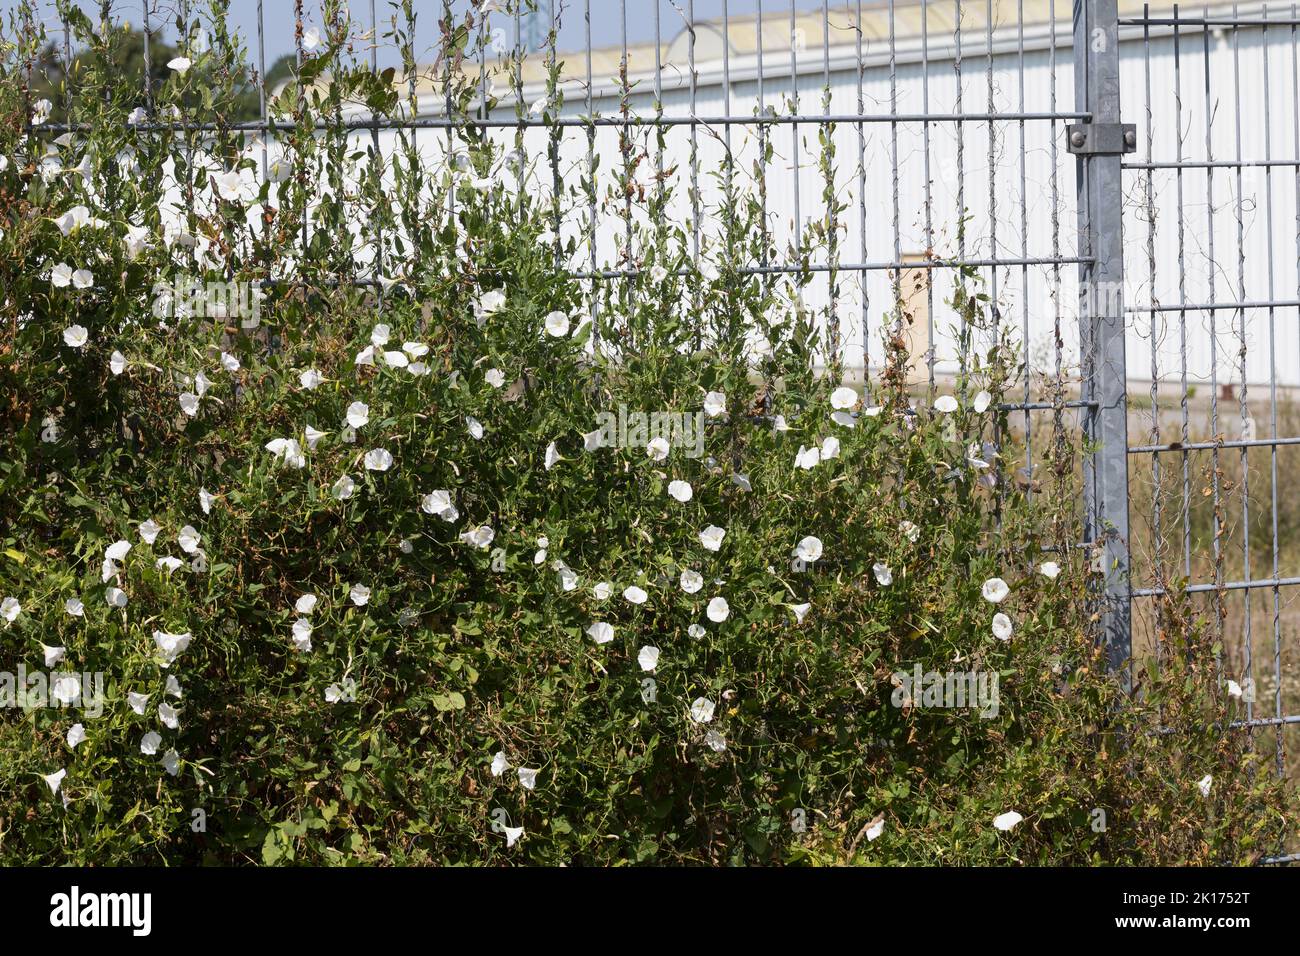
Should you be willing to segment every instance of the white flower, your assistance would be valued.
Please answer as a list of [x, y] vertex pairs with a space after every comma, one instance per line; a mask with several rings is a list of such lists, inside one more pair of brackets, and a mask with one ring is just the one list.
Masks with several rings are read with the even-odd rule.
[[824, 439], [820, 451], [820, 456], [823, 461], [830, 460], [838, 457], [840, 450], [840, 440], [832, 435]]
[[708, 551], [716, 552], [720, 550], [726, 531], [723, 529], [714, 525], [710, 525], [699, 533], [699, 539], [703, 547]]
[[388, 470], [391, 466], [393, 462], [393, 457], [386, 449], [378, 448], [367, 452], [364, 457], [364, 465], [367, 470], [383, 472]]
[[492, 388], [501, 388], [505, 383], [505, 376], [499, 369], [491, 368], [485, 374], [485, 380]]
[[704, 739], [705, 744], [711, 748], [714, 752], [724, 752], [727, 746], [725, 737], [722, 733], [715, 729], [709, 729], [706, 733]]
[[882, 834], [884, 825], [884, 817], [883, 814], [873, 820], [866, 829], [865, 834], [868, 842], [872, 842]]
[[884, 562], [877, 562], [873, 564], [873, 574], [878, 584], [883, 587], [887, 587], [891, 585], [893, 580], [891, 568]]
[[652, 645], [646, 645], [641, 648], [638, 654], [638, 663], [642, 670], [647, 672], [655, 670], [660, 656], [660, 649]]
[[1004, 831], [1009, 831], [1024, 819], [1022, 815], [1015, 811], [1007, 811], [994, 818], [993, 824], [997, 830]]
[[88, 332], [86, 328], [78, 324], [74, 324], [66, 328], [63, 333], [63, 338], [66, 344], [70, 347], [78, 349], [82, 348], [86, 343], [88, 339]]
[[498, 311], [504, 306], [506, 299], [505, 294], [498, 290], [489, 290], [481, 295], [476, 304], [476, 311], [481, 321], [485, 317], [493, 314]]
[[308, 369], [301, 373], [299, 380], [301, 387], [308, 390], [316, 389], [324, 380], [320, 372], [314, 369]]
[[196, 394], [189, 392], [183, 392], [179, 397], [179, 401], [180, 407], [184, 414], [190, 417], [196, 416], [199, 409], [200, 399]]
[[729, 605], [725, 598], [719, 596], [712, 599], [709, 603], [706, 610], [707, 617], [714, 623], [721, 623], [727, 619], [730, 613]]
[[731, 481], [743, 491], [748, 492], [752, 491], [752, 485], [748, 475], [737, 473], [731, 476]]
[[691, 486], [688, 482], [681, 480], [674, 480], [669, 482], [667, 489], [669, 495], [676, 500], [682, 503], [690, 501], [693, 496], [693, 490]]
[[794, 554], [801, 560], [807, 562], [815, 562], [820, 558], [823, 552], [823, 542], [815, 536], [807, 536], [798, 543]]
[[933, 407], [935, 411], [946, 414], [956, 411], [958, 407], [957, 399], [950, 395], [941, 395], [933, 402]]
[[1039, 567], [1040, 573], [1049, 579], [1054, 579], [1059, 575], [1061, 570], [1059, 564], [1054, 561], [1048, 561], [1042, 563]]
[[292, 640], [296, 649], [304, 653], [312, 650], [311, 636], [313, 631], [313, 626], [308, 618], [299, 617], [292, 627]]
[[789, 605], [790, 608], [795, 615], [797, 624], [801, 624], [811, 607], [811, 603], [801, 603], [803, 604]]
[[1007, 641], [1011, 639], [1013, 632], [1013, 626], [1011, 620], [1006, 614], [1000, 612], [994, 615], [992, 623], [992, 630], [994, 635], [998, 640]]
[[160, 721], [168, 728], [174, 730], [179, 729], [179, 723], [178, 714], [175, 708], [171, 705], [167, 703], [161, 703], [158, 707], [157, 713]]
[[842, 411], [837, 411], [832, 413], [831, 417], [832, 421], [839, 425], [850, 429], [856, 427], [856, 421], [852, 415], [848, 412]]
[[801, 445], [795, 460], [795, 466], [805, 470], [811, 470], [820, 462], [821, 454], [817, 446], [814, 446], [806, 448]]
[[62, 782], [66, 775], [66, 769], [61, 769], [53, 773], [46, 775], [42, 775], [42, 778], [50, 789], [52, 795], [57, 794], [60, 788]]
[[643, 604], [647, 601], [648, 597], [647, 592], [638, 586], [633, 585], [626, 588], [623, 593], [623, 598], [630, 603], [638, 605]]
[[459, 536], [462, 542], [473, 545], [480, 549], [487, 549], [495, 538], [495, 531], [489, 525], [481, 525], [468, 529]]
[[0, 614], [7, 622], [11, 623], [17, 618], [21, 611], [21, 606], [16, 598], [11, 596], [4, 598], [0, 605]]
[[80, 599], [75, 597], [66, 599], [64, 606], [65, 612], [71, 616], [80, 617], [84, 617], [84, 604]]
[[1005, 581], [999, 577], [987, 579], [982, 586], [982, 594], [985, 599], [992, 603], [996, 604], [1001, 602], [1006, 598], [1009, 593], [1009, 588]]
[[232, 373], [240, 370], [241, 364], [237, 357], [224, 351], [220, 353], [220, 361], [223, 368], [227, 371]]
[[148, 702], [149, 695], [137, 692], [129, 692], [127, 700], [129, 708], [138, 715], [143, 715]]
[[693, 594], [701, 590], [704, 580], [702, 575], [694, 570], [687, 569], [682, 571], [680, 578], [680, 585], [682, 590], [688, 594]]
[[366, 403], [359, 401], [354, 401], [348, 407], [346, 411], [346, 420], [348, 424], [354, 428], [360, 428], [367, 424], [369, 420], [369, 407]]
[[1197, 788], [1203, 798], [1209, 798], [1213, 781], [1212, 775], [1207, 774], [1196, 783]]
[[484, 428], [481, 422], [477, 419], [471, 416], [466, 416], [465, 419], [467, 430], [471, 437], [477, 440], [481, 440], [484, 435]]
[[125, 540], [120, 540], [107, 547], [105, 554], [106, 558], [113, 561], [120, 561], [124, 559], [132, 548], [131, 544]]
[[106, 602], [112, 607], [123, 608], [127, 606], [128, 601], [128, 597], [124, 591], [117, 587], [108, 587], [105, 593]]
[[52, 267], [50, 279], [52, 285], [57, 288], [64, 288], [70, 285], [72, 281], [72, 269], [66, 262], [61, 262]]
[[302, 615], [311, 615], [318, 604], [318, 596], [312, 593], [306, 593], [299, 597], [295, 603], [294, 607], [297, 612]]
[[163, 756], [160, 761], [163, 768], [169, 775], [174, 776], [178, 775], [179, 771], [179, 754], [174, 748], [168, 750]]
[[517, 773], [520, 784], [526, 789], [531, 790], [535, 789], [538, 770], [521, 767], [517, 769]]
[[145, 734], [142, 739], [140, 745], [140, 750], [142, 754], [149, 755], [154, 755], [161, 744], [163, 738], [155, 731], [150, 731]]
[[578, 585], [579, 579], [577, 574], [561, 562], [557, 562], [558, 566], [557, 569], [560, 577], [561, 587], [564, 592], [570, 592], [576, 589]]
[[216, 191], [220, 197], [229, 201], [236, 202], [240, 200], [242, 184], [239, 169], [232, 170], [213, 176], [213, 180], [216, 186]]
[[344, 678], [342, 682], [329, 685], [324, 694], [327, 703], [351, 702], [355, 700], [356, 694], [356, 681], [349, 677]]
[[832, 408], [843, 411], [851, 409], [858, 403], [858, 395], [854, 389], [847, 387], [839, 387], [833, 391], [830, 400]]
[[206, 514], [210, 514], [212, 506], [215, 500], [214, 496], [204, 488], [201, 488], [199, 494], [201, 510]]
[[1242, 698], [1242, 690], [1239, 684], [1235, 680], [1229, 679], [1227, 682], [1227, 691], [1230, 697]]
[[706, 394], [703, 405], [703, 410], [708, 417], [717, 417], [725, 413], [726, 409], [726, 397], [724, 393], [717, 391], [711, 391]]
[[51, 695], [54, 700], [66, 706], [71, 704], [81, 695], [81, 686], [79, 681], [75, 676], [65, 675], [55, 678], [51, 684]]
[[459, 513], [452, 503], [450, 491], [439, 489], [424, 496], [421, 502], [421, 508], [425, 513], [438, 516], [448, 522], [456, 521]]
[[668, 456], [670, 448], [668, 440], [662, 436], [656, 436], [649, 441], [646, 447], [646, 452], [648, 457], [655, 461], [664, 461]]
[[351, 497], [355, 491], [355, 481], [348, 475], [344, 474], [331, 486], [331, 493], [337, 500], [345, 500]]
[[691, 704], [690, 711], [691, 718], [697, 723], [707, 723], [711, 721], [714, 714], [715, 706], [713, 702], [703, 697], [699, 697]]
[[189, 58], [183, 57], [175, 57], [167, 63], [168, 68], [182, 75], [191, 67], [192, 62]]
[[52, 108], [52, 104], [49, 99], [43, 98], [36, 101], [32, 104], [32, 125], [42, 125], [48, 121]]
[[382, 358], [386, 365], [393, 368], [405, 368], [411, 365], [410, 360], [406, 353], [402, 351], [390, 350], [383, 353]]
[[502, 825], [502, 832], [505, 836], [507, 840], [507, 848], [512, 848], [525, 832], [524, 827], [512, 827]]
[[919, 539], [920, 532], [920, 528], [911, 521], [905, 520], [899, 524], [899, 531], [906, 537], [909, 542], [914, 543]]
[[321, 439], [327, 436], [328, 432], [319, 430], [310, 425], [306, 425], [304, 431], [307, 442], [308, 450], [314, 450]]
[[511, 767], [504, 751], [498, 751], [493, 757], [490, 768], [490, 771], [493, 777], [498, 777]]
[[66, 736], [67, 743], [70, 748], [74, 748], [80, 743], [84, 741], [87, 737], [84, 726], [79, 722], [74, 724], [70, 727]]
[[178, 535], [177, 541], [184, 552], [191, 554], [196, 553], [200, 545], [201, 539], [196, 529], [192, 526], [187, 524], [183, 527]]
[[583, 433], [584, 450], [588, 452], [593, 452], [599, 450], [602, 446], [602, 432], [598, 429], [587, 433]]
[[42, 644], [45, 667], [51, 667], [66, 657], [66, 649], [61, 646], [50, 646]]
[[90, 288], [93, 284], [93, 275], [90, 270], [82, 269], [78, 269], [73, 272], [72, 277], [72, 284], [75, 288], [82, 289]]
[[350, 589], [349, 597], [355, 606], [365, 606], [369, 601], [371, 594], [371, 589], [365, 585], [357, 584]]
[[141, 523], [138, 527], [138, 532], [143, 541], [147, 544], [153, 544], [162, 528], [151, 518]]
[[586, 632], [597, 644], [604, 644], [613, 640], [614, 634], [614, 629], [611, 624], [604, 622], [595, 622], [589, 626]]
[[992, 397], [989, 392], [982, 390], [976, 394], [973, 400], [973, 409], [977, 414], [981, 414], [988, 409], [992, 401]]
[[115, 375], [121, 375], [126, 367], [126, 358], [121, 352], [116, 350], [111, 354], [109, 363], [110, 371]]
[[165, 693], [178, 699], [182, 698], [183, 694], [182, 688], [177, 678], [173, 675], [168, 675], [165, 684]]
[[599, 582], [593, 588], [593, 594], [597, 600], [607, 600], [612, 593], [612, 585], [608, 582]]
[[371, 337], [371, 343], [374, 348], [381, 348], [388, 343], [391, 333], [390, 327], [386, 324], [380, 323], [373, 327]]
[[156, 645], [168, 665], [176, 660], [188, 647], [192, 640], [192, 633], [186, 632], [176, 634], [155, 630], [153, 636]]
[[545, 316], [544, 323], [546, 333], [553, 337], [563, 337], [568, 333], [570, 326], [570, 321], [568, 316], [564, 313], [560, 311], [552, 311]]
[[556, 442], [552, 441], [548, 445], [545, 451], [544, 460], [544, 468], [548, 471], [552, 469], [556, 463], [562, 459], [558, 451]]
[[693, 623], [688, 627], [687, 632], [690, 637], [697, 639], [702, 638], [707, 633], [703, 627], [697, 623]]
[[321, 42], [321, 38], [319, 30], [315, 27], [309, 27], [303, 30], [302, 43], [302, 47], [305, 52], [314, 52], [319, 46]]

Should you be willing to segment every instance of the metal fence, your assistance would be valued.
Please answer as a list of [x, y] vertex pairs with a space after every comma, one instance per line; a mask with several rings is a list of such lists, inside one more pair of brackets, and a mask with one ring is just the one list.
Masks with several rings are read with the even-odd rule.
[[[1101, 635], [1117, 668], [1151, 635], [1149, 604], [1175, 588], [1203, 601], [1225, 648], [1225, 667], [1251, 688], [1240, 729], [1275, 733], [1277, 773], [1287, 772], [1283, 728], [1298, 724], [1296, 674], [1283, 667], [1296, 638], [1285, 590], [1300, 584], [1300, 519], [1286, 478], [1300, 430], [1290, 404], [1300, 371], [1300, 26], [1297, 4], [1254, 2], [1184, 7], [1113, 0], [1001, 0], [857, 0], [841, 6], [800, 0], [714, 0], [655, 0], [477, 4], [468, 70], [476, 70], [484, 101], [471, 115], [456, 115], [441, 94], [450, 64], [436, 52], [449, 23], [462, 22], [469, 5], [451, 1], [413, 6], [435, 19], [434, 62], [401, 77], [402, 115], [381, 117], [356, 108], [339, 120], [383, 156], [404, 136], [423, 154], [445, 158], [452, 126], [469, 122], [549, 166], [552, 189], [577, 180], [584, 200], [556, 215], [555, 233], [578, 240], [578, 255], [561, 263], [594, 286], [636, 275], [630, 200], [607, 201], [595, 188], [597, 168], [631, 169], [631, 142], [660, 179], [676, 168], [686, 184], [668, 211], [690, 225], [696, 265], [721, 241], [709, 208], [742, 176], [781, 255], [739, 264], [743, 274], [808, 277], [803, 292], [822, 313], [836, 356], [869, 389], [880, 357], [880, 333], [900, 299], [912, 317], [920, 384], [934, 388], [965, 365], [964, 332], [943, 303], [951, 277], [977, 275], [989, 291], [996, 336], [1013, 336], [1027, 356], [1028, 374], [1012, 403], [1031, 481], [1047, 446], [1077, 424], [1084, 438], [1084, 540], [1101, 582]], [[258, 71], [260, 118], [223, 127], [258, 133], [264, 175], [278, 136], [266, 85], [268, 15], [292, 31], [299, 66], [310, 26], [300, 1], [257, 8], [250, 53]], [[378, 71], [385, 22], [418, 32], [367, 0], [370, 42], [361, 54]], [[552, 116], [529, 107], [554, 72], [565, 103]], [[146, 31], [178, 12], [188, 23], [192, 4], [139, 6]], [[394, 263], [379, 235], [369, 264], [371, 281], [390, 279]], [[487, 88], [499, 79], [506, 88], [492, 107]], [[828, 147], [838, 161], [828, 170], [815, 160]], [[103, 1], [96, 8], [105, 20], [121, 5]]]

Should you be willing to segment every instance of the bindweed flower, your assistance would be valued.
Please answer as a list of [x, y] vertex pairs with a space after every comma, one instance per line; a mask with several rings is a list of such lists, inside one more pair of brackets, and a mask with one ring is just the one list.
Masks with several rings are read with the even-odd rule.
[[660, 649], [652, 645], [645, 645], [639, 651], [637, 660], [640, 667], [643, 671], [650, 672], [656, 670], [660, 655]]
[[62, 646], [51, 646], [42, 644], [44, 661], [46, 668], [51, 667], [63, 660], [66, 655], [66, 649]]
[[609, 582], [599, 582], [592, 588], [594, 597], [598, 600], [607, 600], [612, 593], [612, 584]]
[[647, 443], [646, 450], [647, 456], [655, 461], [663, 461], [669, 456], [670, 446], [668, 440], [661, 436], [656, 436]]
[[1207, 774], [1197, 782], [1196, 786], [1200, 794], [1204, 798], [1209, 798], [1213, 782], [1212, 775]]
[[974, 397], [972, 404], [973, 409], [977, 414], [981, 414], [988, 409], [992, 401], [992, 397], [989, 392], [982, 390]]
[[451, 500], [450, 491], [440, 489], [423, 496], [421, 503], [421, 508], [425, 513], [437, 516], [448, 522], [454, 522], [458, 517], [458, 512]]
[[795, 550], [795, 556], [801, 560], [809, 563], [817, 561], [823, 555], [823, 542], [815, 536], [805, 536], [798, 544]]
[[890, 568], [886, 563], [880, 562], [875, 562], [872, 569], [875, 579], [881, 587], [887, 587], [891, 585], [893, 581], [892, 572]]
[[354, 401], [348, 407], [346, 411], [346, 421], [351, 427], [359, 429], [367, 424], [369, 420], [369, 407], [366, 403], [359, 401]]
[[805, 447], [801, 445], [795, 459], [795, 467], [805, 470], [810, 470], [820, 463], [821, 457], [821, 452], [817, 446], [809, 447]]
[[994, 615], [992, 623], [992, 630], [994, 635], [997, 639], [1005, 642], [1011, 639], [1013, 632], [1013, 626], [1009, 617], [1005, 614], [1000, 612]]
[[174, 749], [169, 749], [161, 758], [160, 762], [165, 772], [172, 776], [177, 776], [179, 772], [179, 753]]
[[187, 524], [183, 527], [178, 535], [177, 541], [183, 551], [189, 554], [193, 554], [197, 552], [201, 543], [201, 539], [196, 529], [192, 526]]
[[367, 470], [382, 472], [389, 470], [393, 463], [393, 456], [386, 449], [378, 448], [367, 452], [364, 457], [364, 465]]
[[505, 376], [499, 369], [491, 368], [486, 371], [484, 377], [487, 384], [494, 388], [500, 388], [504, 386], [505, 382]]
[[937, 397], [933, 404], [933, 409], [937, 412], [947, 414], [954, 412], [958, 409], [958, 403], [955, 397], [948, 395], [944, 395]]
[[480, 525], [467, 530], [459, 536], [461, 541], [482, 550], [490, 546], [495, 537], [495, 531], [488, 525]]
[[910, 543], [916, 543], [920, 535], [920, 528], [911, 521], [905, 520], [899, 524], [899, 530]]
[[192, 61], [188, 58], [184, 57], [175, 57], [167, 63], [168, 68], [180, 75], [184, 75], [192, 65]]
[[699, 539], [702, 546], [707, 550], [713, 552], [717, 552], [720, 550], [726, 531], [718, 526], [710, 525], [699, 533]]
[[614, 629], [611, 624], [604, 622], [597, 622], [590, 625], [587, 629], [586, 633], [598, 644], [603, 644], [608, 643], [613, 640], [614, 634]]
[[83, 326], [75, 324], [64, 329], [63, 336], [65, 344], [72, 348], [79, 349], [85, 345], [88, 339], [88, 330]]
[[552, 311], [545, 316], [544, 323], [544, 327], [546, 332], [549, 336], [558, 338], [567, 335], [570, 327], [570, 321], [568, 316], [564, 313], [560, 311]]
[[710, 621], [717, 623], [722, 623], [727, 619], [730, 613], [729, 605], [725, 598], [719, 596], [712, 599], [709, 603], [706, 610], [706, 614]]
[[811, 603], [801, 603], [803, 604], [787, 605], [796, 617], [796, 624], [802, 624], [805, 617], [811, 608]]
[[689, 502], [693, 496], [693, 490], [691, 486], [688, 482], [680, 480], [674, 480], [669, 482], [667, 489], [669, 495], [679, 502], [684, 503]]
[[355, 492], [356, 485], [354, 481], [350, 476], [346, 474], [337, 479], [331, 488], [331, 495], [338, 500], [346, 500], [352, 497]]
[[506, 754], [502, 751], [498, 751], [493, 757], [490, 767], [490, 771], [493, 777], [500, 777], [510, 766]]
[[357, 606], [365, 606], [369, 601], [371, 594], [371, 589], [365, 585], [357, 584], [352, 586], [349, 593], [349, 597], [353, 604]]
[[478, 419], [472, 416], [466, 416], [465, 420], [468, 433], [474, 440], [481, 440], [484, 436], [484, 427]]
[[711, 700], [703, 697], [699, 697], [690, 705], [690, 715], [692, 720], [701, 724], [710, 722], [714, 716], [715, 706]]
[[715, 729], [711, 729], [706, 732], [704, 740], [705, 744], [712, 750], [716, 752], [724, 752], [727, 748], [726, 739], [724, 735]]
[[698, 592], [702, 588], [704, 581], [703, 576], [694, 570], [687, 569], [682, 571], [680, 578], [680, 585], [682, 590], [688, 594], [693, 594]]
[[80, 617], [84, 617], [84, 604], [80, 599], [76, 597], [65, 600], [64, 607], [66, 613], [71, 616]]
[[538, 770], [521, 767], [517, 769], [518, 780], [525, 789], [534, 790], [536, 785]]
[[697, 639], [704, 637], [707, 633], [703, 627], [697, 623], [692, 623], [687, 630], [688, 636]]
[[59, 790], [66, 775], [66, 769], [61, 769], [47, 775], [42, 775], [42, 779], [50, 789], [52, 795], [56, 795]]
[[72, 725], [69, 729], [65, 738], [68, 746], [74, 749], [77, 745], [86, 740], [87, 736], [84, 726], [79, 722]]
[[0, 615], [9, 623], [15, 621], [21, 612], [21, 605], [16, 598], [11, 596], [4, 598], [0, 604]]
[[147, 544], [153, 544], [162, 528], [151, 518], [141, 523], [138, 527], [138, 532], [142, 540]]
[[162, 738], [160, 734], [155, 731], [149, 731], [142, 737], [140, 745], [140, 752], [145, 755], [155, 755], [162, 742]]
[[128, 692], [128, 705], [130, 709], [138, 715], [143, 716], [148, 703], [149, 698], [147, 694], [136, 692]]
[[719, 417], [726, 412], [726, 405], [727, 401], [726, 396], [723, 392], [717, 391], [709, 391], [704, 398], [703, 409], [706, 415], [711, 418]]
[[110, 370], [115, 376], [123, 373], [126, 367], [127, 363], [125, 356], [119, 351], [116, 350], [111, 353], [109, 365]]
[[157, 711], [159, 719], [167, 728], [174, 730], [178, 730], [180, 726], [177, 711], [172, 705], [164, 702], [159, 705]]
[[312, 593], [306, 593], [299, 597], [295, 603], [294, 607], [296, 612], [302, 615], [309, 615], [313, 613], [318, 603], [318, 596]]
[[1059, 575], [1061, 570], [1059, 564], [1054, 561], [1048, 561], [1042, 563], [1039, 567], [1040, 574], [1049, 579], [1054, 579]]
[[512, 848], [525, 833], [524, 827], [512, 827], [503, 825], [501, 831], [505, 836], [507, 840], [507, 848]]
[[307, 390], [313, 390], [323, 383], [324, 379], [322, 375], [315, 369], [309, 369], [302, 372], [299, 377], [299, 382], [301, 387]]
[[849, 387], [838, 387], [832, 393], [830, 399], [831, 407], [837, 410], [844, 411], [852, 409], [858, 402], [859, 398], [855, 390]]
[[820, 457], [822, 461], [827, 461], [838, 457], [840, 452], [841, 447], [839, 439], [833, 436], [829, 436], [823, 440], [820, 450]]
[[210, 514], [215, 498], [206, 488], [200, 488], [199, 497], [201, 510], [206, 514]]
[[128, 596], [123, 590], [117, 587], [110, 587], [106, 589], [105, 595], [106, 601], [110, 607], [125, 608], [128, 602]]
[[638, 605], [644, 604], [648, 600], [648, 596], [647, 592], [638, 586], [632, 585], [625, 589], [623, 593], [624, 599], [633, 604]]
[[995, 604], [1000, 603], [1009, 595], [1009, 588], [1005, 581], [998, 577], [987, 579], [982, 586], [982, 595], [988, 601]]
[[556, 443], [553, 441], [546, 446], [544, 457], [544, 466], [545, 470], [549, 471], [562, 459], [558, 451]]
[[1009, 831], [1024, 819], [1022, 815], [1015, 811], [1007, 811], [994, 818], [993, 823], [994, 827], [1001, 831]]
[[164, 662], [163, 666], [167, 666], [174, 662], [188, 647], [192, 640], [192, 633], [186, 632], [176, 634], [155, 630], [153, 634], [154, 641], [163, 657]]
[[296, 649], [304, 653], [312, 651], [311, 635], [314, 630], [310, 620], [304, 617], [300, 617], [295, 622], [292, 628], [292, 641]]

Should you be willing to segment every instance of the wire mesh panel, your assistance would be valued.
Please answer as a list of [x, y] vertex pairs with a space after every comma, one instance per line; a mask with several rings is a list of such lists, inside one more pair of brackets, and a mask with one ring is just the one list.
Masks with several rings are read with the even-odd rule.
[[1141, 647], [1157, 648], [1162, 638], [1156, 599], [1181, 589], [1215, 630], [1224, 676], [1242, 688], [1245, 718], [1238, 725], [1264, 736], [1278, 773], [1295, 772], [1283, 729], [1300, 721], [1300, 684], [1294, 667], [1285, 666], [1296, 650], [1293, 586], [1299, 583], [1294, 546], [1292, 473], [1300, 429], [1294, 405], [1300, 350], [1296, 322], [1300, 296], [1300, 124], [1300, 22], [1295, 4], [1263, 3], [1181, 7], [1124, 18], [1124, 112], [1138, 127], [1138, 151], [1124, 160], [1129, 338], [1128, 372], [1132, 385], [1131, 431], [1135, 638]]

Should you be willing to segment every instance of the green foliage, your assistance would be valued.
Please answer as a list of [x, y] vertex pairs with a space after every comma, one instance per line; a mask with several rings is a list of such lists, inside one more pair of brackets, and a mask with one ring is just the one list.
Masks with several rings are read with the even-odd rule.
[[[812, 369], [828, 349], [799, 293], [808, 276], [781, 283], [738, 268], [768, 250], [754, 203], [732, 192], [704, 271], [690, 266], [691, 225], [670, 222], [666, 178], [637, 191], [640, 142], [627, 142], [610, 201], [617, 210], [635, 190], [650, 215], [628, 216], [630, 279], [587, 283], [560, 267], [580, 246], [555, 224], [561, 197], [519, 186], [503, 148], [466, 123], [453, 131], [461, 168], [404, 147], [385, 157], [343, 127], [344, 103], [395, 112], [386, 84], [342, 57], [343, 14], [328, 3], [326, 50], [281, 100], [288, 174], [237, 200], [223, 196], [219, 176], [260, 166], [256, 150], [230, 129], [129, 131], [133, 94], [113, 88], [111, 59], [88, 55], [82, 81], [109, 94], [75, 113], [89, 127], [47, 156], [49, 133], [29, 129], [22, 63], [40, 44], [5, 46], [0, 91], [0, 442], [0, 592], [22, 606], [0, 629], [3, 667], [43, 671], [43, 646], [65, 648], [61, 668], [105, 675], [103, 715], [52, 707], [0, 711], [0, 861], [7, 863], [663, 863], [1245, 863], [1275, 850], [1291, 824], [1289, 796], [1256, 766], [1246, 736], [1222, 731], [1232, 714], [1190, 620], [1170, 630], [1186, 646], [1147, 673], [1131, 700], [1106, 673], [1090, 632], [1087, 567], [1074, 553], [1068, 467], [1053, 494], [1032, 497], [1011, 479], [1020, 454], [997, 402], [1018, 376], [1014, 354], [1001, 346], [972, 358], [950, 415], [906, 392], [901, 311], [887, 344], [892, 364], [871, 394], [849, 397]], [[216, 313], [157, 314], [158, 288], [182, 270], [195, 279], [267, 285], [257, 322]], [[648, 433], [592, 451], [588, 437], [620, 412], [709, 413], [698, 457], [680, 445], [652, 455]], [[897, 675], [917, 667], [998, 676], [997, 715], [900, 698]], [[159, 105], [229, 118], [240, 86], [173, 74], [159, 88]], [[235, 77], [240, 51], [210, 22], [213, 75]], [[973, 323], [988, 322], [983, 295], [964, 274], [953, 301]], [[85, 289], [50, 281], [59, 263], [94, 273]], [[154, 634], [192, 634], [190, 646], [168, 662]], [[597, 190], [594, 175], [562, 192], [580, 209]], [[472, 110], [473, 80], [454, 80], [448, 98]], [[92, 219], [65, 232], [54, 219], [81, 204]], [[477, 31], [448, 23], [443, 32], [462, 53]], [[992, 577], [1011, 584], [996, 606], [981, 593]], [[815, 560], [791, 560], [810, 535], [823, 549]], [[383, 269], [382, 283], [358, 286], [367, 261]], [[1024, 821], [1004, 833], [991, 821], [1014, 809]], [[1012, 637], [994, 636], [994, 613], [1008, 615]], [[121, 539], [131, 552], [106, 565], [106, 549]], [[178, 729], [159, 719], [160, 703], [178, 709]], [[367, 467], [373, 450], [391, 454], [391, 468]], [[700, 534], [711, 525], [727, 532], [715, 549]], [[607, 644], [589, 636], [596, 622], [613, 625]], [[363, 424], [346, 422], [356, 401], [369, 406]], [[80, 720], [88, 736], [73, 748], [66, 734]], [[65, 767], [57, 795], [41, 778]], [[509, 847], [500, 825], [525, 830]]]

